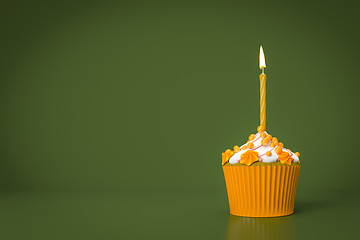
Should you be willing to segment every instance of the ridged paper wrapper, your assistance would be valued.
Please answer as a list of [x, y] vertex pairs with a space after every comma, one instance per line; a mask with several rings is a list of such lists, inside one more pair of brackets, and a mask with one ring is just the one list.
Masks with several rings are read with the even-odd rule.
[[273, 217], [289, 215], [294, 212], [294, 207], [296, 191], [300, 169], [300, 166], [223, 166], [223, 168], [226, 184], [230, 210], [230, 214], [238, 216], [253, 217]]

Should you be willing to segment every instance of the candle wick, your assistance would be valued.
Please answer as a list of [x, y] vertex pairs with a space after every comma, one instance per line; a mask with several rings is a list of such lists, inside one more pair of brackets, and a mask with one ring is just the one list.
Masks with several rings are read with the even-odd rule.
[[260, 68], [262, 69], [262, 74], [264, 74], [264, 67]]

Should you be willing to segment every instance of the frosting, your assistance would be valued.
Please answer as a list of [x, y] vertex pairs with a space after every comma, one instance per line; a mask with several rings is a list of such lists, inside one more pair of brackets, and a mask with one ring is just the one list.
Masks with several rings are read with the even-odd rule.
[[247, 150], [245, 153], [241, 154], [240, 163], [245, 164], [249, 166], [253, 163], [257, 161], [258, 161], [258, 152], [250, 150]]
[[222, 165], [228, 162], [231, 164], [239, 163], [248, 165], [249, 166], [253, 163], [257, 161], [268, 163], [279, 162], [289, 165], [293, 162], [300, 163], [299, 158], [300, 154], [298, 152], [294, 153], [288, 149], [284, 148], [283, 143], [279, 142], [277, 138], [271, 136], [260, 126], [258, 129], [258, 133], [250, 135], [248, 142], [240, 146], [235, 146], [234, 151], [227, 149], [222, 155]]

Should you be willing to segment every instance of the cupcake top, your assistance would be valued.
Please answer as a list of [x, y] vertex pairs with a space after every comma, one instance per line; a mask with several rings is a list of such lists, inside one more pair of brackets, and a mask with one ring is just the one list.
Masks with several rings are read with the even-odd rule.
[[280, 162], [284, 164], [291, 165], [291, 162], [300, 163], [299, 158], [300, 154], [297, 152], [293, 153], [290, 149], [285, 149], [283, 143], [279, 142], [277, 138], [273, 137], [266, 132], [263, 126], [258, 126], [258, 133], [250, 135], [248, 142], [240, 146], [234, 146], [234, 150], [227, 149], [222, 155], [222, 165], [224, 165], [228, 162], [231, 164], [241, 163], [249, 166], [256, 162], [272, 163], [276, 162]]

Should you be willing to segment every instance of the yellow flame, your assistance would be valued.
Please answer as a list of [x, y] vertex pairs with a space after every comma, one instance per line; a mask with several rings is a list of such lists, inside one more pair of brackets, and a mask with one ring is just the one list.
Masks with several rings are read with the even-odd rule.
[[260, 46], [259, 61], [259, 65], [260, 69], [265, 68], [266, 68], [265, 57], [264, 53], [263, 48], [264, 47]]

